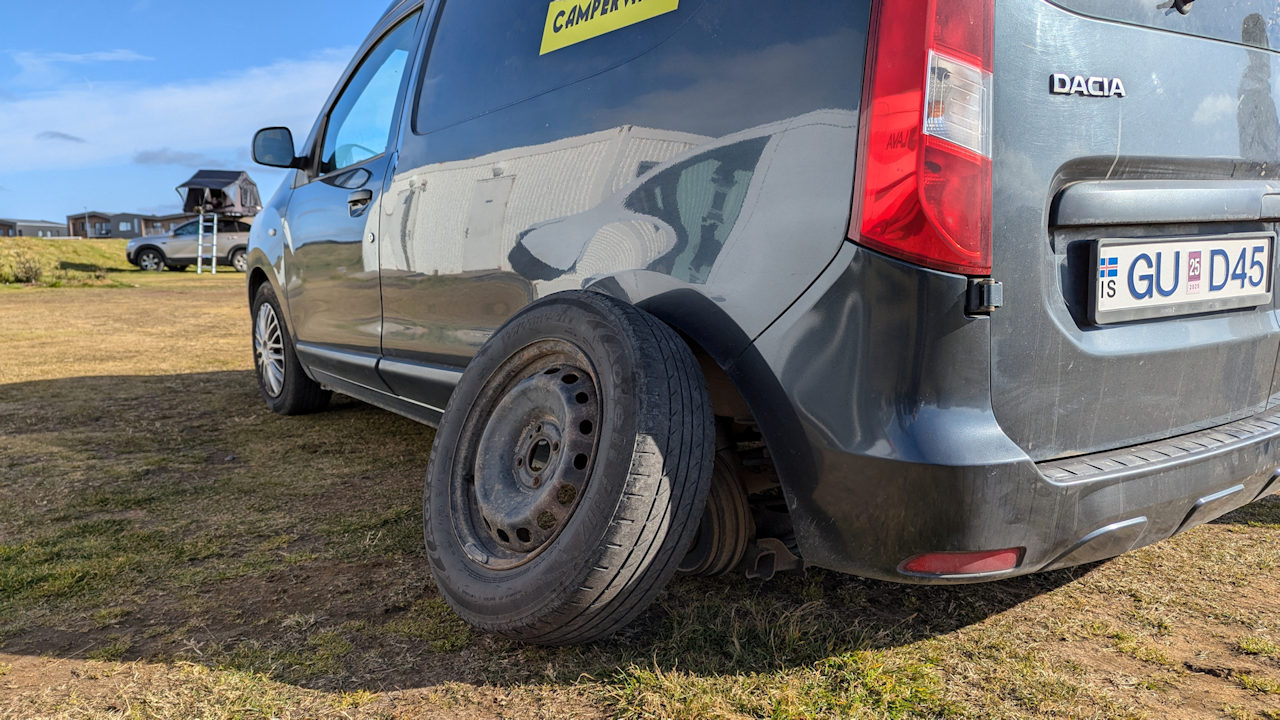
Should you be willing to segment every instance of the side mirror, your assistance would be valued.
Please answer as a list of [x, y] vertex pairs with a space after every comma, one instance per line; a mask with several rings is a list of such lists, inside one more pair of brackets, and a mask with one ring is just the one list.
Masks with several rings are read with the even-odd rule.
[[295, 148], [293, 139], [290, 129], [283, 127], [272, 127], [260, 130], [255, 134], [252, 151], [254, 161], [260, 164], [272, 167], [289, 168], [301, 167], [302, 159], [295, 156]]

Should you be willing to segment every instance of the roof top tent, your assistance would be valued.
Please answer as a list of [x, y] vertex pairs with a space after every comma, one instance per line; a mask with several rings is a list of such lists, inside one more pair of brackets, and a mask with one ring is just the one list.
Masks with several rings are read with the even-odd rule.
[[242, 217], [256, 215], [262, 208], [257, 186], [244, 171], [200, 170], [186, 182], [176, 188], [180, 196], [185, 192], [183, 210], [187, 213], [198, 213], [200, 217], [197, 234], [197, 274], [202, 274], [206, 247], [205, 238], [206, 214], [212, 215], [210, 252], [208, 256], [210, 271], [216, 275], [218, 260], [218, 242], [217, 217]]
[[203, 213], [208, 212], [231, 217], [255, 216], [262, 207], [257, 187], [245, 171], [200, 170], [186, 182], [176, 188], [179, 194], [184, 196], [184, 213]]

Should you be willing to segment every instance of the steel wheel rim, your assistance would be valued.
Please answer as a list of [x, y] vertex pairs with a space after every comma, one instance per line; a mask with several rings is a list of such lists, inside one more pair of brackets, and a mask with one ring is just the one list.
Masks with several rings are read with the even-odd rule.
[[157, 254], [152, 251], [144, 251], [139, 259], [139, 264], [142, 269], [146, 271], [153, 271], [158, 270], [161, 264], [160, 260]]
[[552, 546], [576, 513], [595, 465], [603, 406], [592, 364], [578, 348], [561, 340], [543, 340], [528, 346], [504, 362], [473, 404], [463, 429], [450, 480], [450, 514], [455, 534], [468, 559], [491, 571], [511, 570], [530, 562]]
[[253, 338], [255, 361], [261, 383], [270, 397], [278, 397], [283, 390], [284, 380], [284, 359], [283, 336], [275, 311], [270, 304], [265, 302], [260, 305], [255, 318]]

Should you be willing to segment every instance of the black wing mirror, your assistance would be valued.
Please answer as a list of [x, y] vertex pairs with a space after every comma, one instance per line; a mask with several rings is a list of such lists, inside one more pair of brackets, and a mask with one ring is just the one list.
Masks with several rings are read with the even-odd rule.
[[303, 166], [304, 159], [294, 155], [295, 147], [291, 131], [284, 127], [270, 127], [258, 131], [255, 135], [252, 148], [254, 161], [260, 164], [272, 167], [289, 168], [299, 168]]

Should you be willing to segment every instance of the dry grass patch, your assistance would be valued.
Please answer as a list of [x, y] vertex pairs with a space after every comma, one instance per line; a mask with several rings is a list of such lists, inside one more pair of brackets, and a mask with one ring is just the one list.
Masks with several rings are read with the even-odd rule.
[[379, 718], [760, 717], [1280, 717], [1276, 657], [1280, 503], [1274, 499], [1104, 565], [979, 586], [943, 588], [897, 586], [810, 569], [763, 584], [743, 578], [677, 579], [636, 623], [612, 640], [585, 647], [532, 649], [473, 631], [450, 612], [431, 582], [420, 545], [421, 490], [432, 434], [428, 428], [341, 397], [330, 412], [286, 419], [267, 413], [256, 394], [248, 350], [248, 316], [242, 275], [133, 274], [134, 288], [25, 289], [0, 293], [0, 625], [0, 717], [375, 717]]

